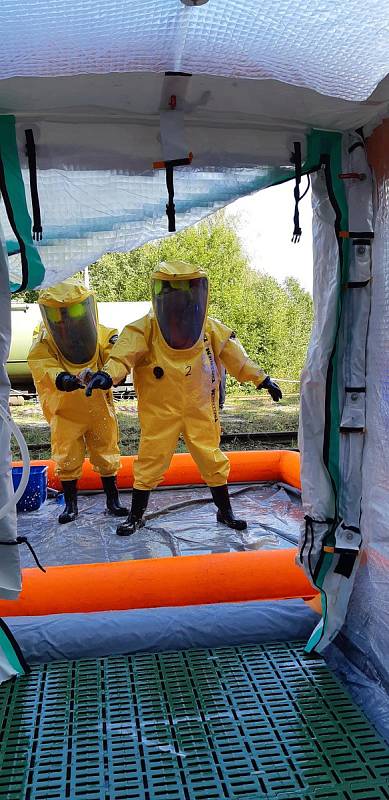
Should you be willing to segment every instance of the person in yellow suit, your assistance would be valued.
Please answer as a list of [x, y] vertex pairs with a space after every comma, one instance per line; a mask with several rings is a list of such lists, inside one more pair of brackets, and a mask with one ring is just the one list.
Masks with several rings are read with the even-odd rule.
[[57, 464], [57, 471], [62, 483], [65, 499], [65, 507], [59, 518], [60, 523], [72, 522], [78, 516], [77, 497], [77, 481], [81, 475], [83, 462], [87, 450], [95, 470], [100, 473], [106, 497], [108, 512], [116, 516], [127, 516], [128, 510], [120, 505], [115, 478], [120, 465], [120, 456], [118, 442], [118, 428], [111, 390], [96, 394], [91, 401], [86, 398], [77, 374], [82, 366], [96, 371], [105, 363], [117, 338], [117, 330], [109, 329], [98, 323], [97, 308], [94, 296], [78, 279], [70, 279], [52, 288], [41, 290], [38, 297], [43, 323], [29, 353], [28, 361], [45, 416], [51, 427], [52, 456]]
[[126, 326], [112, 350], [103, 370], [93, 375], [84, 372], [80, 377], [88, 384], [86, 393], [89, 397], [96, 388], [105, 390], [121, 381], [132, 368], [137, 396], [141, 435], [138, 457], [134, 467], [134, 485], [131, 511], [127, 520], [117, 528], [118, 535], [129, 535], [141, 526], [151, 490], [161, 483], [181, 433], [205, 483], [210, 487], [217, 510], [217, 521], [239, 530], [246, 528], [247, 523], [234, 517], [230, 503], [227, 482], [229, 471], [229, 458], [220, 450], [219, 385], [223, 367], [240, 382], [252, 381], [258, 389], [266, 388], [276, 402], [282, 397], [281, 389], [249, 357], [231, 329], [219, 321], [207, 316], [208, 298], [208, 280], [202, 268], [180, 261], [161, 263], [152, 277], [152, 311], [138, 321]]

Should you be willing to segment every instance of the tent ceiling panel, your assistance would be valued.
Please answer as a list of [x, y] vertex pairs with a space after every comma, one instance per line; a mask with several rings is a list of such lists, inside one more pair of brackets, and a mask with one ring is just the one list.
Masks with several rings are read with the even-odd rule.
[[[172, 161], [194, 154], [189, 166], [174, 166], [175, 221], [168, 231], [183, 229], [239, 197], [294, 176], [292, 157], [295, 141], [300, 141], [303, 162], [307, 157], [307, 140], [311, 130], [340, 131], [372, 127], [387, 114], [389, 106], [386, 47], [389, 0], [365, 7], [353, 0], [344, 0], [343, 5], [325, 0], [297, 3], [293, 0], [261, 0], [212, 0], [202, 7], [187, 7], [176, 0], [54, 0], [3, 0], [0, 13], [4, 42], [0, 57], [0, 156], [5, 167], [0, 215], [10, 256], [12, 279], [19, 285], [21, 268], [31, 287], [61, 280], [108, 250], [125, 251], [167, 234], [167, 172]], [[192, 73], [189, 77], [165, 76], [165, 71]], [[158, 172], [152, 164], [166, 161], [170, 163]], [[26, 133], [31, 139], [26, 151]], [[173, 97], [177, 104], [165, 104]]]
[[186, 7], [176, 0], [77, 0], [4, 0], [1, 7], [2, 30], [2, 47], [0, 55], [0, 78], [19, 76], [42, 76], [144, 71], [159, 72], [169, 70], [244, 78], [270, 78], [314, 89], [324, 94], [354, 100], [366, 100], [388, 71], [388, 38], [389, 2], [385, 0], [362, 3], [357, 0], [345, 0], [341, 3], [319, 0], [302, 3], [290, 0], [212, 0], [206, 5], [195, 8]]

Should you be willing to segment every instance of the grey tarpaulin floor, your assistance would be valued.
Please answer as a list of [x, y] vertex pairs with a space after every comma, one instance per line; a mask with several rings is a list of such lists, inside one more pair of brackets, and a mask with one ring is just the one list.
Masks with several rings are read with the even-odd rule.
[[[231, 486], [232, 503], [236, 515], [248, 520], [248, 529], [242, 532], [233, 531], [216, 522], [215, 508], [212, 502], [202, 503], [201, 499], [209, 498], [209, 490], [204, 487], [178, 488], [154, 491], [151, 496], [148, 515], [174, 504], [192, 502], [179, 509], [155, 517], [147, 521], [146, 526], [132, 536], [123, 538], [117, 536], [115, 531], [118, 520], [104, 513], [105, 499], [103, 494], [83, 495], [79, 496], [79, 518], [73, 523], [61, 525], [56, 521], [62, 507], [56, 499], [50, 499], [36, 512], [18, 514], [18, 534], [28, 537], [43, 565], [88, 563], [218, 552], [251, 550], [260, 547], [288, 547], [296, 543], [303, 514], [299, 497], [274, 484], [259, 484], [251, 487]], [[22, 566], [27, 567], [35, 565], [31, 555], [26, 547], [20, 547]], [[131, 492], [121, 494], [122, 504], [131, 505]]]

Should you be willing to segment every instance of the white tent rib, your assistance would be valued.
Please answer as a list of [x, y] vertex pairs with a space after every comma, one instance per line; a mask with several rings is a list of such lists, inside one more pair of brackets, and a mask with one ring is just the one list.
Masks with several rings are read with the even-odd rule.
[[[241, 129], [305, 130], [311, 127], [333, 130], [348, 130], [372, 123], [386, 114], [389, 107], [389, 82], [385, 79], [367, 101], [359, 102], [325, 96], [311, 89], [298, 87], [273, 80], [238, 80], [208, 75], [192, 75], [189, 81], [184, 106], [186, 124], [228, 130], [234, 127]], [[15, 78], [0, 81], [0, 113], [16, 115], [18, 119], [75, 120], [113, 120], [119, 123], [159, 126], [159, 113], [164, 77], [161, 73], [136, 73], [100, 75], [79, 75], [71, 77]]]

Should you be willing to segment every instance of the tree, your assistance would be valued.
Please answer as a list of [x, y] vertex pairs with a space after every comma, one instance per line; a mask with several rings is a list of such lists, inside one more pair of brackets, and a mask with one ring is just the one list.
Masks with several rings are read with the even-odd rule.
[[144, 246], [129, 253], [108, 253], [89, 269], [90, 284], [95, 292], [98, 301], [138, 301], [150, 299], [151, 293], [151, 275], [161, 260], [182, 260], [202, 265], [210, 278], [210, 293], [209, 314], [218, 318], [233, 328], [249, 355], [268, 372], [278, 377], [298, 379], [303, 365], [313, 319], [312, 300], [295, 279], [289, 278], [281, 285], [273, 277], [250, 269], [234, 228], [226, 220], [223, 212], [219, 212], [211, 218], [174, 236]]
[[36, 303], [38, 298], [38, 290], [27, 290], [18, 294], [12, 299], [16, 302], [27, 303]]
[[282, 286], [271, 276], [257, 272], [249, 267], [234, 228], [226, 222], [224, 212], [219, 212], [211, 218], [170, 238], [146, 245], [128, 254], [107, 254], [90, 269], [91, 285], [96, 292], [98, 300], [110, 301], [119, 300], [135, 301], [150, 299], [150, 276], [161, 260], [183, 260], [202, 265], [210, 278], [210, 295], [209, 314], [218, 318], [233, 328], [251, 357], [258, 362], [269, 372], [281, 377], [298, 379], [303, 365], [312, 324], [312, 300], [295, 279], [288, 278]]

